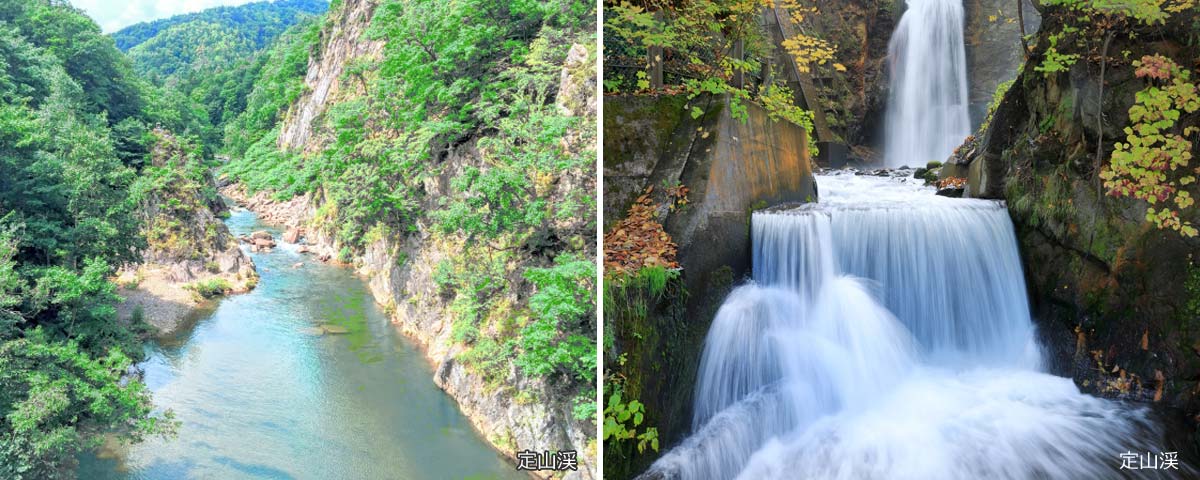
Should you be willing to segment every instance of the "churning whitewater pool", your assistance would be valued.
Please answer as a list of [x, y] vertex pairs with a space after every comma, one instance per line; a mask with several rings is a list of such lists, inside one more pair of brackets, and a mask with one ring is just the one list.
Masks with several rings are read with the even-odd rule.
[[863, 176], [842, 172], [819, 176], [820, 203], [753, 214], [753, 281], [732, 291], [719, 310], [706, 339], [694, 397], [693, 434], [651, 466], [650, 475], [689, 479], [1018, 479], [1171, 478], [1183, 471], [1121, 471], [1121, 453], [1162, 452], [1163, 434], [1145, 409], [1082, 394], [1070, 379], [1044, 373], [1043, 356], [1030, 315], [1016, 239], [1004, 204], [995, 201], [944, 198], [909, 179]]
[[[194, 328], [179, 338], [147, 345], [147, 360], [141, 364], [156, 407], [173, 410], [182, 424], [177, 437], [166, 440], [154, 438], [128, 448], [106, 449], [99, 458], [89, 455], [81, 459], [80, 479], [175, 479], [192, 478], [239, 479], [402, 479], [525, 478], [478, 436], [450, 398], [433, 384], [431, 368], [415, 345], [398, 333], [377, 307], [363, 281], [346, 269], [324, 265], [294, 251], [295, 245], [284, 244], [273, 252], [252, 254], [262, 278], [253, 292], [223, 299], [214, 309], [199, 315]], [[279, 232], [257, 222], [253, 212], [238, 211], [226, 222], [235, 235], [262, 229]], [[324, 323], [345, 327], [349, 334], [314, 336], [311, 328]]]

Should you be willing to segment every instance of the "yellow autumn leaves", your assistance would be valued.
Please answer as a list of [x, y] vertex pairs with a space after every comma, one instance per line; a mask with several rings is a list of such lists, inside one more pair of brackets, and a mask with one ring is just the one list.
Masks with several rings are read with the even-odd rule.
[[[837, 51], [837, 47], [823, 39], [805, 34], [800, 30], [781, 44], [794, 59], [799, 70], [803, 73], [808, 73], [812, 71], [814, 65], [825, 65], [831, 63]], [[801, 5], [797, 0], [781, 0], [778, 5], [786, 10], [794, 26], [799, 30], [804, 23], [808, 14], [818, 13], [817, 7]], [[832, 64], [833, 68], [839, 72], [846, 72], [846, 66], [836, 62]]]

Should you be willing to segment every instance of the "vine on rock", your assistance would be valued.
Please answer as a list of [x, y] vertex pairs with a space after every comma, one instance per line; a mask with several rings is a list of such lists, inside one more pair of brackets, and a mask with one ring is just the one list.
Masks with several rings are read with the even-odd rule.
[[[1190, 238], [1198, 235], [1197, 228], [1190, 222], [1180, 217], [1180, 210], [1193, 206], [1195, 201], [1183, 187], [1195, 182], [1200, 168], [1190, 168], [1192, 142], [1186, 138], [1200, 132], [1200, 127], [1178, 125], [1181, 115], [1200, 111], [1200, 95], [1195, 84], [1190, 81], [1191, 73], [1168, 58], [1160, 55], [1146, 56], [1134, 63], [1136, 77], [1149, 80], [1152, 84], [1136, 94], [1136, 103], [1128, 110], [1132, 125], [1125, 128], [1126, 140], [1117, 143], [1108, 168], [1100, 173], [1109, 195], [1116, 197], [1133, 197], [1150, 203], [1145, 219], [1161, 229], [1170, 229]], [[1184, 172], [1182, 176], [1172, 174], [1179, 171]]]

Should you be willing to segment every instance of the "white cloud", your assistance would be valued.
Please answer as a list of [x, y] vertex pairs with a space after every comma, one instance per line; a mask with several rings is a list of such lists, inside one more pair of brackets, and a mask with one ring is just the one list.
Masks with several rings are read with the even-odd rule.
[[83, 10], [100, 25], [105, 33], [111, 33], [133, 24], [164, 18], [180, 14], [196, 12], [214, 7], [226, 5], [241, 5], [255, 0], [71, 0], [71, 4]]

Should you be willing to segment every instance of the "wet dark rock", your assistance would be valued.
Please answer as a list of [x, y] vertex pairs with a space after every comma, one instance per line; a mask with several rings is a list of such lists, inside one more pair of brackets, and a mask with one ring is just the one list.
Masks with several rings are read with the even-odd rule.
[[949, 187], [945, 188], [937, 189], [936, 195], [941, 196], [953, 198], [959, 198], [963, 197], [965, 189], [961, 187]]

